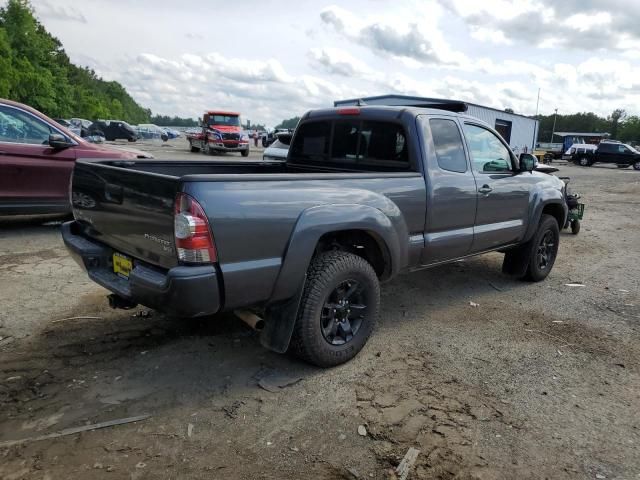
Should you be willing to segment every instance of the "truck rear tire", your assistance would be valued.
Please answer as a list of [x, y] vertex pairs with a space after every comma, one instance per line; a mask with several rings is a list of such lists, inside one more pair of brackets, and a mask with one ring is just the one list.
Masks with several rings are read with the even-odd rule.
[[375, 326], [379, 312], [380, 290], [378, 278], [372, 266], [362, 258], [354, 254], [340, 251], [329, 251], [321, 254], [314, 258], [309, 267], [296, 322], [289, 347], [289, 351], [303, 360], [321, 367], [330, 367], [344, 363], [351, 359], [363, 348]]
[[199, 152], [200, 150], [200, 148], [195, 146], [194, 145], [190, 143], [190, 151], [193, 153]]

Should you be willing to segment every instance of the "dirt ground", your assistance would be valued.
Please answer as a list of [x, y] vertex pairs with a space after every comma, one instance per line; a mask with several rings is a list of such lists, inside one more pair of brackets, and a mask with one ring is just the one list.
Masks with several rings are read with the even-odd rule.
[[[108, 309], [105, 290], [91, 282], [67, 255], [59, 234], [59, 223], [37, 219], [4, 219], [0, 225], [0, 442], [36, 437], [74, 427], [144, 414], [152, 415], [146, 420], [82, 433], [0, 447], [0, 479], [104, 478], [109, 479], [184, 478], [221, 479], [387, 479], [410, 446], [421, 450], [409, 479], [640, 479], [640, 236], [637, 213], [640, 202], [640, 172], [613, 168], [561, 166], [588, 205], [581, 233], [576, 236], [564, 231], [556, 266], [547, 281], [535, 285], [515, 281], [500, 274], [501, 254], [492, 254], [400, 277], [383, 286], [381, 323], [359, 357], [338, 368], [322, 370], [262, 349], [253, 331], [227, 313], [200, 321], [177, 320], [143, 308], [126, 311]], [[301, 380], [278, 391], [269, 393], [257, 384], [275, 374]], [[366, 427], [366, 436], [359, 435], [358, 426]]]

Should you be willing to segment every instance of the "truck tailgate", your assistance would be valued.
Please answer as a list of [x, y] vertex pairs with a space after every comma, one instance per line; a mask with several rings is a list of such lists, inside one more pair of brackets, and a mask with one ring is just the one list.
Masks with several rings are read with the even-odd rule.
[[118, 167], [117, 162], [103, 163], [79, 160], [76, 164], [72, 178], [72, 207], [74, 216], [84, 230], [86, 235], [110, 246], [115, 250], [140, 260], [165, 268], [171, 268], [178, 264], [174, 240], [174, 202], [179, 184], [177, 177], [127, 169]]

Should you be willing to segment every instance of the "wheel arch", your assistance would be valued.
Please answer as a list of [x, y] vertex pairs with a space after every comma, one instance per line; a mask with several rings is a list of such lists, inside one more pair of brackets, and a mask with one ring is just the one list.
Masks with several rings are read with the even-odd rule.
[[407, 261], [408, 241], [407, 228], [401, 213], [397, 208], [390, 208], [385, 212], [373, 206], [350, 205], [322, 205], [305, 210], [300, 216], [288, 243], [281, 268], [275, 283], [271, 298], [265, 308], [266, 327], [261, 334], [260, 340], [263, 346], [280, 353], [287, 351], [294, 328], [308, 268], [315, 255], [324, 251], [343, 248], [369, 260], [381, 280], [393, 277]]

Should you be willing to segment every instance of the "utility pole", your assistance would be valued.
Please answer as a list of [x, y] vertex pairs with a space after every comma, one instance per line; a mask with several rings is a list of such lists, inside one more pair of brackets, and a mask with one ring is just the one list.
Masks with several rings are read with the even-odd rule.
[[557, 114], [558, 109], [556, 108], [555, 110], [553, 127], [552, 130], [551, 138], [550, 139], [550, 143], [553, 143], [553, 138], [555, 131], [556, 124]]
[[532, 146], [531, 150], [532, 152], [535, 150], [539, 133], [539, 128], [540, 122], [538, 118], [539, 103], [540, 97], [540, 93], [541, 89], [539, 87], [538, 92], [537, 99], [535, 116], [536, 118], [536, 124], [534, 128], [534, 133]]

